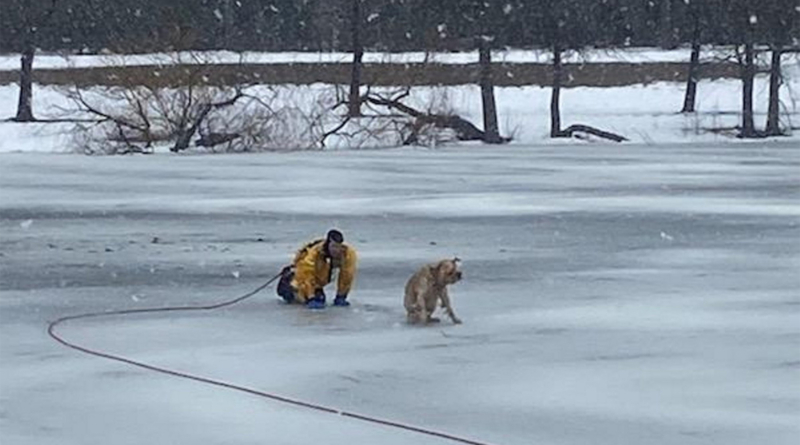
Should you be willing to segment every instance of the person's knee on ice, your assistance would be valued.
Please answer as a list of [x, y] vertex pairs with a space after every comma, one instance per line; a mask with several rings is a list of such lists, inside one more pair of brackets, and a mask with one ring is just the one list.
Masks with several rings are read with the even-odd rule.
[[295, 295], [296, 293], [294, 289], [291, 285], [291, 283], [294, 277], [294, 273], [291, 266], [287, 266], [281, 271], [281, 275], [276, 289], [278, 295], [287, 303], [293, 303], [296, 299]]

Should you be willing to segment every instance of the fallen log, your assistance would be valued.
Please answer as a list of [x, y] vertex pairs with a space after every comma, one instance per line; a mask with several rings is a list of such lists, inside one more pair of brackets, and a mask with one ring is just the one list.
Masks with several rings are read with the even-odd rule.
[[556, 137], [580, 137], [576, 134], [585, 133], [592, 134], [592, 135], [617, 142], [627, 141], [628, 139], [623, 136], [610, 132], [598, 129], [587, 125], [579, 124], [574, 124], [556, 134]]
[[[415, 119], [412, 129], [412, 133], [404, 141], [405, 146], [417, 143], [419, 131], [425, 126], [432, 125], [438, 128], [449, 129], [455, 130], [457, 140], [466, 141], [478, 140], [486, 142], [496, 143], [498, 141], [489, 140], [486, 133], [467, 120], [457, 115], [443, 115], [423, 112], [415, 109], [397, 100], [392, 100], [380, 97], [370, 95], [364, 99], [371, 104], [382, 106], [399, 111]], [[510, 138], [501, 138], [501, 142], [508, 142]]]

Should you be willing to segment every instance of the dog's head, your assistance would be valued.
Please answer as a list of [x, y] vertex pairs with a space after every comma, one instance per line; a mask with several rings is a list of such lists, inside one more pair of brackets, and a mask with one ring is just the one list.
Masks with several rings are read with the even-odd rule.
[[441, 260], [435, 267], [435, 277], [437, 282], [442, 285], [454, 284], [462, 279], [462, 273], [458, 268], [458, 264], [461, 260], [457, 258]]

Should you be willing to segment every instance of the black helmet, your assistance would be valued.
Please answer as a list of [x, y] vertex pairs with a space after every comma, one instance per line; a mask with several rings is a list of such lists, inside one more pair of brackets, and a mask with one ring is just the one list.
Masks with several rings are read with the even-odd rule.
[[344, 238], [342, 232], [338, 230], [334, 229], [330, 229], [332, 230], [329, 230], [326, 237], [326, 241], [331, 242], [329, 241], [333, 241], [339, 243], [340, 243], [344, 242]]

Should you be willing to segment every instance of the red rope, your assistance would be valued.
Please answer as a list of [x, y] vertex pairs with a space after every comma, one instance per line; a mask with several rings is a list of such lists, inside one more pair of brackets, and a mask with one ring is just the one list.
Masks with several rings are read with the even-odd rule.
[[56, 332], [56, 327], [67, 321], [105, 316], [139, 314], [143, 313], [164, 312], [213, 310], [228, 306], [233, 305], [253, 296], [275, 281], [280, 275], [280, 273], [256, 289], [240, 297], [216, 304], [191, 306], [119, 310], [64, 316], [50, 323], [48, 327], [48, 335], [64, 346], [86, 354], [127, 364], [155, 372], [199, 382], [245, 393], [292, 405], [372, 423], [445, 439], [471, 445], [490, 445], [490, 444], [424, 428], [365, 415], [340, 410], [312, 403], [217, 380], [160, 367], [120, 356], [95, 350], [67, 341]]

